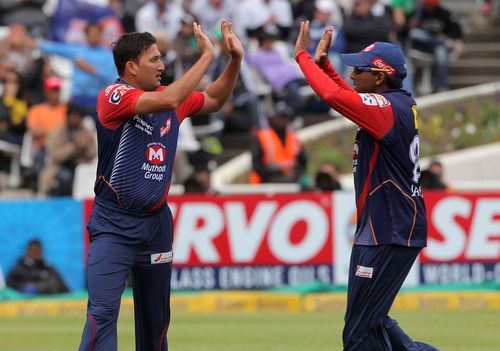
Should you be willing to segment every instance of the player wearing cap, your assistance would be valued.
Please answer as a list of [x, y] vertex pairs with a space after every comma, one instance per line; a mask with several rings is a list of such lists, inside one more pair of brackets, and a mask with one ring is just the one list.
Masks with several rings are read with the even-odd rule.
[[180, 123], [188, 116], [213, 112], [219, 109], [234, 89], [244, 51], [239, 40], [233, 33], [229, 23], [222, 21], [221, 29], [225, 44], [231, 58], [222, 74], [202, 92], [194, 92], [213, 59], [213, 48], [209, 38], [204, 34], [197, 22], [192, 25], [201, 55], [198, 61], [181, 77], [167, 87], [160, 86], [161, 74], [165, 68], [154, 37], [146, 32], [125, 34], [114, 44], [113, 55], [120, 77], [115, 84], [110, 85], [99, 93], [97, 109], [99, 119], [98, 134], [98, 162], [94, 204], [88, 226], [90, 240], [87, 271], [89, 296], [86, 322], [79, 351], [117, 351], [117, 321], [121, 297], [130, 269], [133, 277], [136, 343], [136, 349], [143, 351], [167, 351], [166, 335], [170, 319], [170, 287], [172, 260], [173, 221], [166, 199], [171, 179]]
[[417, 255], [426, 244], [427, 227], [424, 203], [420, 187], [419, 144], [416, 104], [409, 93], [401, 89], [406, 73], [403, 55], [398, 47], [390, 43], [376, 42], [358, 53], [342, 55], [343, 63], [355, 67], [351, 76], [356, 89], [351, 88], [335, 71], [328, 60], [327, 53], [331, 43], [333, 28], [328, 28], [318, 46], [313, 60], [306, 51], [309, 40], [309, 22], [301, 22], [300, 32], [295, 46], [296, 60], [313, 90], [333, 108], [358, 125], [353, 156], [353, 165], [357, 210], [357, 225], [351, 257], [348, 286], [348, 297], [343, 336], [344, 351], [389, 351], [393, 350], [422, 351], [436, 351], [436, 347], [411, 340], [388, 314], [392, 304]]

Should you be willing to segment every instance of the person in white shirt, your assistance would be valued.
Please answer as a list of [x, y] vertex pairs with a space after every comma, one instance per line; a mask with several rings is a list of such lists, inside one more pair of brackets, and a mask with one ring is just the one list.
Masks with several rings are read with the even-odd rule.
[[181, 19], [184, 14], [184, 9], [176, 3], [169, 0], [151, 0], [140, 8], [135, 19], [136, 32], [148, 32], [152, 33], [163, 32], [170, 40], [176, 37], [180, 29], [181, 23]]

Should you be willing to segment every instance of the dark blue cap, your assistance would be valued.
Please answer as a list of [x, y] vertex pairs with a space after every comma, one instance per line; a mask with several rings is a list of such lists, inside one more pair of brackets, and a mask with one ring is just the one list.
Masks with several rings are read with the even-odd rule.
[[345, 54], [341, 54], [342, 61], [347, 65], [355, 67], [369, 67], [385, 73], [389, 78], [397, 81], [401, 81], [406, 77], [407, 73], [404, 54], [398, 46], [387, 42], [376, 42], [357, 53]]

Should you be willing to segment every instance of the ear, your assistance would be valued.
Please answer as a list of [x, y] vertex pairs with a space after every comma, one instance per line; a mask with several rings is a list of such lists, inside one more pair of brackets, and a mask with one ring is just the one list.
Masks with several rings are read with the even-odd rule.
[[375, 84], [378, 86], [380, 86], [387, 82], [387, 78], [383, 73], [379, 72], [376, 76]]
[[128, 71], [132, 76], [136, 76], [138, 71], [138, 65], [136, 62], [132, 61], [127, 61], [125, 65], [125, 71]]

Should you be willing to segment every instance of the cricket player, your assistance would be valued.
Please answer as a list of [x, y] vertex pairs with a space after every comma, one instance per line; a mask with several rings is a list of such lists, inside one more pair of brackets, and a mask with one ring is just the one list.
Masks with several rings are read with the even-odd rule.
[[295, 48], [296, 60], [313, 90], [329, 105], [359, 126], [354, 146], [353, 163], [357, 210], [357, 225], [351, 257], [348, 285], [348, 297], [343, 336], [344, 351], [437, 351], [435, 347], [411, 340], [388, 314], [394, 299], [421, 249], [426, 245], [427, 226], [425, 208], [420, 186], [419, 143], [416, 104], [409, 93], [401, 89], [403, 80], [406, 76], [404, 56], [397, 46], [383, 42], [374, 43], [358, 53], [341, 55], [343, 62], [355, 68], [351, 76], [355, 86], [354, 90], [338, 75], [328, 60], [328, 49], [331, 44], [333, 28], [327, 28], [312, 60], [307, 51], [309, 39], [309, 21], [301, 23], [300, 31]]
[[173, 228], [172, 215], [166, 202], [177, 144], [179, 125], [188, 116], [211, 113], [219, 109], [230, 95], [236, 83], [243, 54], [241, 42], [233, 33], [231, 24], [223, 21], [221, 27], [224, 44], [231, 57], [222, 74], [202, 92], [194, 92], [214, 57], [214, 50], [210, 41], [197, 23], [192, 24], [201, 55], [198, 61], [179, 79], [167, 87], [160, 86], [161, 73], [165, 68], [154, 37], [147, 32], [124, 34], [113, 46], [113, 56], [120, 77], [116, 82], [102, 90], [98, 97], [97, 110], [99, 119], [98, 132], [98, 164], [94, 206], [88, 225], [90, 240], [88, 259], [88, 302], [87, 317], [79, 351], [117, 351], [117, 321], [121, 296], [124, 290], [129, 270], [133, 272], [136, 346], [137, 351], [167, 351], [166, 335], [170, 318], [170, 292]]

